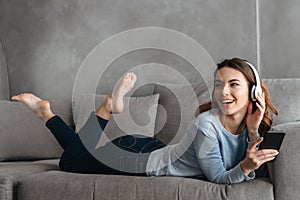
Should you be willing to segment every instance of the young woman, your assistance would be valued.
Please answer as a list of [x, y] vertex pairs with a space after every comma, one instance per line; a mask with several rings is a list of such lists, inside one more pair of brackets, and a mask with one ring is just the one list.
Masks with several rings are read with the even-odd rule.
[[[265, 163], [274, 159], [278, 152], [271, 149], [258, 150], [257, 146], [262, 142], [264, 132], [270, 129], [272, 118], [268, 111], [278, 114], [270, 100], [268, 91], [264, 83], [259, 80], [257, 73], [247, 61], [237, 58], [225, 60], [219, 64], [215, 72], [214, 81], [213, 101], [203, 107], [206, 111], [202, 113], [189, 126], [186, 134], [178, 144], [166, 145], [154, 138], [145, 138], [130, 136], [125, 136], [118, 138], [95, 150], [95, 154], [86, 148], [79, 136], [56, 115], [51, 111], [49, 102], [41, 99], [31, 94], [20, 94], [11, 98], [23, 103], [41, 119], [45, 122], [64, 150], [60, 160], [60, 169], [70, 172], [89, 173], [114, 174], [160, 176], [175, 176], [194, 177], [207, 180], [216, 183], [223, 183], [228, 184], [241, 182], [266, 174]], [[126, 73], [119, 86], [107, 97], [105, 101], [90, 118], [86, 124], [92, 124], [97, 122], [98, 126], [88, 126], [96, 130], [86, 128], [84, 134], [98, 141], [112, 113], [120, 113], [124, 110], [123, 96], [132, 89], [137, 78], [134, 73]], [[260, 83], [263, 92], [255, 92], [253, 96], [249, 96], [251, 87], [258, 86], [257, 79]], [[110, 151], [116, 146], [123, 151]], [[94, 155], [100, 155], [100, 159], [96, 159]]]

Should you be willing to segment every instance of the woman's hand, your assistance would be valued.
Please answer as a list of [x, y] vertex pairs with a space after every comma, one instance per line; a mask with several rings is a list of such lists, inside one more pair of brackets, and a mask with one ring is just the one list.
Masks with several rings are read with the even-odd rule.
[[252, 142], [259, 136], [258, 133], [259, 126], [263, 118], [266, 107], [265, 102], [265, 94], [263, 93], [257, 95], [257, 99], [256, 106], [257, 108], [253, 114], [252, 112], [253, 106], [252, 102], [249, 103], [247, 115], [246, 119], [246, 123], [249, 135], [249, 140]]
[[257, 169], [263, 164], [274, 159], [276, 155], [278, 155], [279, 152], [277, 150], [271, 149], [266, 149], [258, 150], [257, 145], [259, 145], [263, 140], [263, 138], [261, 137], [251, 144], [252, 145], [248, 147], [246, 157], [240, 164], [242, 171], [247, 175], [249, 175], [250, 172], [255, 170]]

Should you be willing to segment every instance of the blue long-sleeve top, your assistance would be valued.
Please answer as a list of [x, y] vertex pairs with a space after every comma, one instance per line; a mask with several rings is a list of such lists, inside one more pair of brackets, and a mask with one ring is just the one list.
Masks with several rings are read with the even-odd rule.
[[217, 109], [213, 109], [199, 115], [189, 126], [186, 133], [180, 141], [179, 143], [167, 146], [161, 149], [155, 151], [150, 154], [147, 164], [147, 174], [150, 176], [174, 176], [195, 177], [201, 179], [206, 179], [212, 182], [217, 183], [228, 184], [237, 183], [255, 178], [255, 172], [253, 171], [248, 175], [244, 174], [240, 166], [240, 162], [245, 158], [247, 147], [251, 144], [248, 140], [248, 133], [247, 129], [236, 135], [231, 134], [224, 128], [219, 119]]

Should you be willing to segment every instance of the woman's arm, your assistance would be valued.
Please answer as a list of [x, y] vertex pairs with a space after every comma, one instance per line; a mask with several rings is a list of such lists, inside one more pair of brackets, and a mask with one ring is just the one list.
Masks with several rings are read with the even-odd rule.
[[208, 180], [215, 183], [226, 184], [230, 184], [242, 182], [251, 179], [255, 177], [254, 171], [248, 174], [244, 173], [239, 163], [235, 166], [229, 170], [225, 170], [223, 159], [220, 148], [219, 143], [216, 136], [213, 137], [214, 131], [210, 129], [208, 134], [206, 130], [199, 130], [194, 141], [194, 146], [199, 165], [204, 174]]
[[248, 138], [251, 143], [252, 141], [252, 144], [248, 147], [246, 157], [240, 164], [243, 172], [248, 175], [251, 171], [258, 169], [260, 166], [269, 161], [273, 160], [278, 153], [278, 151], [271, 149], [258, 150], [258, 146], [263, 140], [264, 139], [260, 136], [258, 131], [259, 127], [264, 115], [266, 107], [265, 102], [265, 95], [266, 94], [262, 93], [257, 95], [257, 101], [255, 104], [257, 108], [254, 112], [252, 112], [253, 104], [249, 102], [248, 110], [246, 118], [246, 122], [248, 131]]

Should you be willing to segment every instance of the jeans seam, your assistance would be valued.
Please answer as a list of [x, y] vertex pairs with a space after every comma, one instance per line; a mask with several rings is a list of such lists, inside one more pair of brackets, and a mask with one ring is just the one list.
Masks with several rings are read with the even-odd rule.
[[127, 149], [125, 150], [130, 150], [136, 153], [140, 152], [138, 151], [137, 150], [133, 148], [137, 142], [137, 139], [135, 137], [131, 136], [134, 140], [133, 144], [129, 145], [130, 146], [123, 145], [121, 144], [121, 140], [124, 138], [121, 137], [119, 138], [118, 143], [118, 147], [121, 147]]
[[131, 148], [135, 145], [137, 141], [135, 137], [132, 136], [133, 139], [134, 137], [134, 141], [132, 145], [126, 146], [121, 144], [121, 140], [124, 138], [120, 137], [120, 139], [118, 141], [118, 146], [120, 146], [126, 148]]

